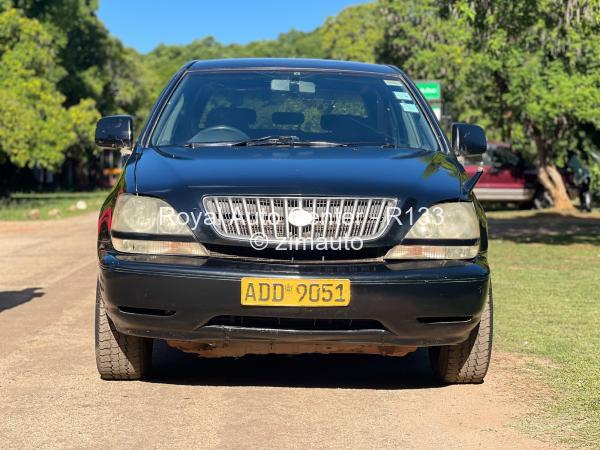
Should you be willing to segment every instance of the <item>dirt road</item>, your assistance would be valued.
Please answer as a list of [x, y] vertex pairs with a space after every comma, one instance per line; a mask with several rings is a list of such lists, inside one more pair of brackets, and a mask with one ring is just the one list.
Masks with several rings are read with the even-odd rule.
[[94, 254], [95, 214], [54, 222], [20, 223], [0, 223], [0, 448], [45, 447], [295, 447], [374, 447], [435, 448], [516, 447], [543, 448], [549, 446], [517, 432], [513, 426], [527, 415], [527, 400], [520, 397], [529, 383], [512, 372], [513, 357], [496, 353], [487, 382], [478, 386], [442, 386], [435, 384], [430, 375], [426, 353], [418, 352], [402, 359], [359, 356], [248, 357], [237, 360], [203, 360], [160, 345], [155, 348], [155, 373], [145, 382], [101, 382], [95, 368], [93, 334], [94, 293], [97, 267]]

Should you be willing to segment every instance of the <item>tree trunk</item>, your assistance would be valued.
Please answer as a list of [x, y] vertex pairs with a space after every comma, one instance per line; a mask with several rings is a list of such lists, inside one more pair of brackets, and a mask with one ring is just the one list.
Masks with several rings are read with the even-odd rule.
[[540, 164], [539, 173], [539, 179], [541, 183], [551, 196], [553, 200], [555, 210], [570, 213], [576, 211], [568, 195], [567, 190], [561, 175], [555, 165], [547, 163], [545, 164]]
[[561, 175], [556, 166], [552, 163], [550, 158], [552, 145], [543, 139], [536, 133], [534, 139], [537, 149], [539, 165], [539, 172], [538, 177], [541, 184], [548, 192], [552, 198], [554, 205], [554, 209], [562, 213], [574, 213], [575, 209], [568, 195], [566, 187]]

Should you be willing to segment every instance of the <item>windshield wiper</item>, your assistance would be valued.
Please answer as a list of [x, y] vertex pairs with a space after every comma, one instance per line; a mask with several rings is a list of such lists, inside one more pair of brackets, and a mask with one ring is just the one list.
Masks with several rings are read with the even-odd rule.
[[238, 147], [247, 146], [291, 146], [314, 147], [361, 147], [368, 146], [384, 148], [394, 148], [397, 146], [390, 143], [370, 142], [344, 142], [322, 141], [315, 141], [301, 140], [299, 137], [290, 135], [272, 135], [258, 138], [247, 139], [239, 141], [203, 142], [193, 142], [184, 144], [184, 147], [191, 148], [203, 147], [222, 146]]
[[231, 145], [236, 146], [275, 146], [279, 145], [288, 146], [304, 146], [308, 147], [315, 146], [313, 147], [324, 146], [332, 147], [339, 146], [348, 146], [352, 144], [324, 141], [310, 141], [300, 140], [300, 138], [296, 136], [281, 136], [276, 135], [272, 136], [268, 136], [240, 141]]
[[318, 144], [327, 145], [339, 145], [332, 142], [316, 142], [300, 141], [298, 137], [294, 136], [266, 136], [258, 138], [248, 139], [237, 141], [229, 141], [207, 142], [193, 142], [184, 144], [184, 147], [190, 148], [216, 146], [266, 146], [287, 145], [285, 146], [298, 145]]
[[342, 143], [326, 141], [305, 141], [301, 140], [296, 136], [267, 136], [259, 138], [247, 139], [239, 141], [202, 142], [192, 142], [182, 145], [187, 148], [222, 146], [238, 147], [245, 146], [295, 146], [318, 147], [347, 147], [355, 144], [349, 143]]

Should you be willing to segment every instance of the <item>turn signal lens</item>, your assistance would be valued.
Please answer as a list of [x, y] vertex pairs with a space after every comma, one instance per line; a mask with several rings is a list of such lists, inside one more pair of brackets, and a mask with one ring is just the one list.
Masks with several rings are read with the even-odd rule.
[[114, 248], [118, 251], [126, 253], [162, 255], [176, 255], [199, 256], [210, 256], [205, 247], [199, 243], [195, 242], [158, 241], [150, 240], [124, 239], [112, 237], [112, 241]]
[[478, 255], [479, 245], [463, 246], [445, 246], [423, 245], [397, 245], [388, 251], [384, 259], [471, 259]]

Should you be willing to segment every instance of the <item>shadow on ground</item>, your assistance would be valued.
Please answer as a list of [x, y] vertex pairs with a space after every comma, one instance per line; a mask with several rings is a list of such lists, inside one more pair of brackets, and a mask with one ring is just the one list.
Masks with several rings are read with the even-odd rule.
[[312, 388], [373, 389], [410, 389], [435, 388], [444, 386], [435, 380], [431, 371], [426, 350], [421, 349], [402, 358], [364, 355], [308, 355], [288, 356], [276, 355], [246, 356], [238, 359], [228, 358], [217, 359], [203, 358], [171, 348], [164, 341], [155, 341], [153, 357], [153, 370], [147, 381], [152, 383], [211, 386], [254, 386]]
[[545, 212], [540, 212], [529, 216], [517, 217], [488, 217], [490, 239], [499, 239], [521, 243], [537, 243], [563, 245], [582, 243], [600, 245], [600, 216], [565, 216], [557, 213]]
[[26, 288], [19, 291], [0, 291], [0, 312], [18, 306], [31, 300], [40, 297], [44, 295], [44, 292], [38, 287], [33, 288]]

